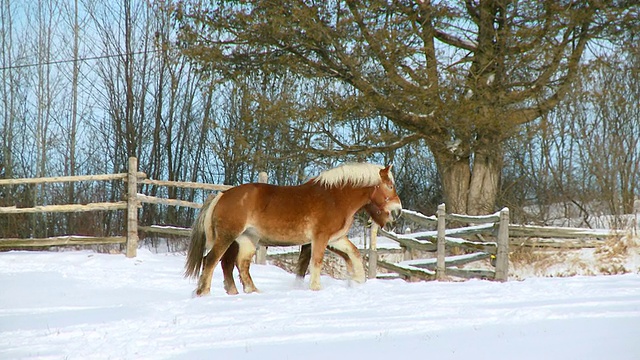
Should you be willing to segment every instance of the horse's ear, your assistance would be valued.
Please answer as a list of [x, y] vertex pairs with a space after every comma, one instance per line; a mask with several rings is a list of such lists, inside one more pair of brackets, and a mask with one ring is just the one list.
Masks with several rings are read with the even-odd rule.
[[380, 170], [380, 177], [384, 180], [390, 179], [389, 178], [389, 173], [393, 165], [391, 164], [389, 165], [388, 165], [384, 168]]

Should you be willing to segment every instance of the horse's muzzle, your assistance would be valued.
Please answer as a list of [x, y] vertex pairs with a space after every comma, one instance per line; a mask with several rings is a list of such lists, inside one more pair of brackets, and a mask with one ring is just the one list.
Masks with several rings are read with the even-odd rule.
[[393, 222], [397, 221], [399, 217], [400, 217], [402, 213], [401, 209], [395, 209], [391, 211], [391, 218]]

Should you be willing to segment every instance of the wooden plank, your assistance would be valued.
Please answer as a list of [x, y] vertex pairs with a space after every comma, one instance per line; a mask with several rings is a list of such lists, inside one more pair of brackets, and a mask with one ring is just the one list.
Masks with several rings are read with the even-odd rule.
[[12, 214], [33, 213], [56, 212], [78, 212], [110, 210], [119, 210], [127, 208], [127, 203], [123, 201], [112, 203], [104, 202], [100, 203], [78, 204], [56, 205], [49, 205], [37, 206], [29, 208], [18, 208], [14, 206], [6, 207], [0, 207], [0, 214]]
[[420, 241], [409, 237], [396, 234], [392, 232], [389, 232], [381, 228], [379, 230], [384, 236], [397, 242], [404, 246], [414, 249], [424, 251], [436, 251], [436, 244], [429, 241], [425, 240]]
[[465, 223], [481, 224], [490, 223], [497, 223], [500, 219], [499, 212], [494, 214], [488, 215], [475, 216], [456, 214], [447, 214], [446, 216], [447, 220], [460, 222]]
[[[469, 254], [465, 255], [449, 256], [444, 259], [445, 268], [455, 266], [460, 266], [469, 263], [485, 259], [490, 257], [491, 255], [487, 253], [480, 252], [480, 253]], [[437, 266], [437, 258], [433, 258], [429, 259], [422, 259], [402, 262], [400, 265], [406, 265], [421, 268], [432, 270], [435, 270]]]
[[[482, 224], [480, 225], [476, 225], [459, 228], [445, 229], [445, 235], [464, 236], [470, 237], [475, 235], [482, 234], [495, 234], [497, 227], [495, 224]], [[421, 240], [437, 239], [437, 231], [420, 231], [422, 232], [411, 233], [411, 237]]]
[[493, 280], [495, 276], [495, 272], [490, 270], [476, 269], [466, 269], [450, 268], [446, 268], [446, 274], [450, 276], [454, 276], [468, 279], [475, 278], [486, 279]]
[[[459, 228], [445, 229], [445, 235], [450, 236], [448, 235], [471, 237], [480, 234], [494, 234], [497, 229], [497, 225], [493, 224], [482, 224], [480, 225], [476, 225]], [[420, 231], [422, 232], [411, 233], [410, 236], [416, 239], [421, 240], [429, 240], [429, 241], [437, 239], [437, 231]]]
[[388, 270], [395, 272], [408, 277], [416, 277], [425, 280], [431, 280], [435, 279], [435, 272], [426, 269], [414, 268], [416, 267], [401, 266], [383, 261], [379, 260], [377, 265]]
[[[411, 238], [409, 235], [401, 235], [381, 229], [380, 232], [388, 238], [397, 242], [402, 246], [417, 250], [433, 252], [437, 250], [437, 244], [431, 242], [427, 240], [420, 240]], [[469, 241], [464, 239], [445, 236], [446, 246], [457, 246], [473, 250], [491, 253], [492, 254], [496, 253], [497, 244], [494, 242], [477, 242]]]
[[195, 182], [173, 181], [169, 181], [146, 179], [144, 179], [139, 181], [140, 184], [153, 185], [174, 187], [189, 188], [218, 191], [223, 191], [228, 189], [234, 186], [229, 185], [199, 183]]
[[459, 228], [448, 229], [445, 231], [446, 235], [464, 236], [468, 236], [480, 234], [490, 234], [494, 232], [497, 226], [493, 223], [485, 223], [487, 224], [476, 225]]
[[518, 238], [510, 239], [510, 246], [517, 246], [537, 248], [548, 249], [571, 249], [594, 248], [604, 244], [606, 240], [601, 240], [593, 239], [589, 240], [583, 239], [544, 239], [530, 238], [526, 239]]
[[445, 203], [438, 205], [437, 212], [438, 223], [437, 226], [437, 251], [436, 274], [436, 278], [439, 280], [444, 280], [445, 276], [445, 259], [446, 255], [445, 251], [446, 239], [445, 241], [446, 219], [446, 212]]
[[64, 182], [93, 181], [123, 180], [127, 177], [127, 173], [119, 173], [117, 174], [104, 174], [90, 175], [68, 176], [51, 177], [33, 178], [4, 179], [0, 179], [0, 185], [10, 185], [33, 184]]
[[592, 237], [603, 237], [620, 236], [624, 235], [624, 231], [621, 231], [613, 229], [595, 229], [579, 228], [557, 227], [522, 225], [509, 225], [509, 233], [511, 237], [527, 237], [550, 238], [569, 238]]
[[126, 253], [126, 257], [131, 258], [136, 257], [138, 244], [138, 208], [139, 206], [137, 186], [137, 175], [136, 177], [138, 163], [137, 162], [137, 158], [133, 157], [129, 157], [128, 162], [127, 189], [127, 230]]
[[67, 235], [65, 236], [61, 236], [45, 238], [38, 238], [24, 239], [14, 238], [0, 239], [0, 248], [36, 247], [58, 246], [73, 245], [90, 245], [113, 244], [126, 243], [126, 237], [124, 236], [100, 237]]
[[416, 223], [422, 225], [420, 226], [428, 227], [432, 226], [437, 223], [437, 219], [433, 216], [427, 216], [418, 212], [405, 209], [402, 209], [402, 216]]
[[446, 242], [447, 246], [456, 246], [477, 251], [486, 252], [491, 254], [495, 254], [497, 250], [497, 244], [494, 242], [476, 242], [463, 239], [459, 238], [449, 237], [445, 237]]
[[[266, 264], [267, 252], [267, 246], [261, 245], [263, 244], [258, 244], [255, 255], [255, 263], [257, 264], [264, 265]], [[268, 183], [268, 174], [265, 172], [260, 172], [258, 175], [258, 183]]]
[[193, 202], [175, 199], [169, 199], [156, 197], [152, 196], [148, 196], [143, 194], [137, 194], [138, 199], [140, 202], [157, 204], [175, 206], [179, 206], [200, 209], [203, 205], [200, 203]]
[[496, 263], [495, 268], [495, 275], [494, 279], [498, 281], [508, 281], [509, 252], [509, 208], [505, 208], [500, 211], [500, 217], [497, 241]]
[[368, 253], [368, 278], [372, 279], [377, 277], [377, 264], [378, 260], [377, 243], [377, 237], [379, 226], [377, 223], [373, 222], [370, 229], [370, 241]]
[[368, 254], [367, 258], [368, 266], [368, 278], [370, 279], [377, 278], [378, 276], [377, 268], [378, 264], [378, 251], [375, 249], [371, 248], [366, 250], [367, 254]]
[[151, 226], [138, 226], [138, 230], [140, 231], [152, 233], [158, 233], [188, 237], [190, 236], [191, 232], [191, 228], [181, 228], [169, 226], [163, 226], [153, 225]]

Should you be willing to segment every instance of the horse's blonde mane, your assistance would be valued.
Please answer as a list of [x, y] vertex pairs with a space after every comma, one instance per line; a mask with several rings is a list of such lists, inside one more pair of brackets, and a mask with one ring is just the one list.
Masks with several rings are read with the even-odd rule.
[[[350, 185], [354, 187], [364, 187], [378, 185], [381, 181], [379, 171], [384, 168], [383, 166], [366, 163], [346, 163], [323, 172], [318, 175], [313, 181], [325, 187], [341, 187], [346, 185]], [[393, 181], [391, 173], [389, 175]]]

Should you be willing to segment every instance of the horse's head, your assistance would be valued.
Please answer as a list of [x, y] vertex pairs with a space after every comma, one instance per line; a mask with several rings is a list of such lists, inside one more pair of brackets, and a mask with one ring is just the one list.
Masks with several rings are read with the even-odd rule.
[[379, 184], [374, 186], [374, 189], [370, 197], [370, 202], [364, 206], [365, 211], [370, 215], [375, 222], [382, 227], [391, 222], [395, 222], [400, 215], [402, 207], [401, 202], [396, 192], [393, 176], [390, 171], [392, 166], [391, 164], [379, 171], [381, 180]]

